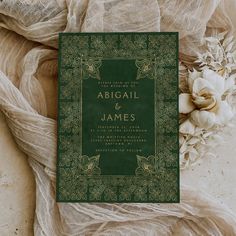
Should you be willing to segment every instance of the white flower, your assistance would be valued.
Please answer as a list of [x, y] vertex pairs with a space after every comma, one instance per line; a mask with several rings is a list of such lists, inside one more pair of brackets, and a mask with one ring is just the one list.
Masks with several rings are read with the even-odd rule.
[[180, 125], [180, 136], [179, 140], [180, 144], [180, 156], [181, 168], [185, 168], [194, 163], [202, 156], [211, 155], [213, 154], [207, 152], [209, 147], [213, 148], [220, 136], [218, 133], [229, 121], [233, 115], [233, 109], [236, 105], [234, 98], [236, 94], [236, 72], [236, 50], [233, 36], [228, 34], [226, 38], [227, 31], [204, 39], [206, 48], [205, 53], [199, 53], [196, 62], [199, 66], [201, 73], [195, 70], [187, 75], [187, 70], [182, 69], [180, 68], [180, 88], [181, 94], [179, 96]]
[[[226, 80], [221, 76], [217, 73], [212, 70], [206, 68], [202, 72], [198, 72], [195, 70], [189, 75], [188, 81], [190, 93], [183, 93], [179, 95], [179, 109], [180, 113], [186, 114], [190, 113], [190, 121], [194, 124], [202, 128], [208, 129], [215, 125], [224, 125], [232, 118], [233, 114], [231, 107], [229, 106], [227, 102], [222, 100], [222, 96], [230, 87], [234, 85], [234, 80], [230, 79]], [[191, 132], [189, 121], [181, 125], [186, 126], [188, 123], [188, 128]], [[182, 130], [185, 129], [182, 126]]]

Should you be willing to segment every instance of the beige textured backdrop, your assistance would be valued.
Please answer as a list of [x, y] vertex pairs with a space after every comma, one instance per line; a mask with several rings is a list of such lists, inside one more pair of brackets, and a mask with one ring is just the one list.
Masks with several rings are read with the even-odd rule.
[[[180, 54], [187, 54], [181, 59], [186, 60], [199, 49], [206, 30], [232, 30], [236, 24], [235, 18], [236, 0], [230, 0], [110, 0], [11, 0], [2, 0], [0, 4], [0, 42], [1, 48], [0, 69], [8, 78], [1, 75], [0, 98], [13, 130], [19, 142], [22, 138], [25, 142], [20, 144], [32, 155], [31, 160], [35, 159], [43, 164], [31, 162], [37, 176], [42, 177], [42, 182], [38, 183], [37, 201], [38, 211], [35, 227], [37, 235], [46, 235], [53, 236], [63, 227], [70, 234], [74, 235], [78, 232], [93, 232], [97, 226], [105, 232], [126, 232], [126, 234], [147, 232], [145, 235], [173, 226], [177, 222], [188, 230], [192, 228], [198, 232], [205, 232], [206, 228], [221, 228], [221, 232], [236, 232], [235, 221], [236, 217], [225, 214], [217, 207], [199, 196], [195, 198], [196, 194], [185, 190], [185, 204], [179, 204], [179, 210], [171, 207], [164, 209], [159, 206], [142, 205], [142, 209], [137, 205], [132, 209], [128, 206], [108, 208], [108, 206], [101, 205], [81, 207], [81, 204], [65, 205], [54, 204], [52, 191], [54, 183], [53, 175], [48, 172], [54, 168], [55, 154], [55, 145], [54, 120], [50, 120], [35, 114], [23, 97], [41, 114], [55, 119], [55, 100], [56, 81], [49, 78], [56, 78], [56, 67], [50, 64], [48, 59], [56, 59], [56, 50], [49, 49], [43, 46], [37, 47], [40, 43], [57, 48], [58, 31], [180, 31]], [[24, 236], [33, 235], [33, 221], [35, 206], [35, 190], [34, 179], [26, 160], [26, 156], [19, 151], [11, 135], [2, 115], [0, 117], [0, 236], [11, 236], [17, 235]], [[181, 175], [182, 182], [194, 187], [198, 190], [202, 189], [211, 194], [230, 207], [235, 213], [236, 209], [236, 192], [234, 185], [236, 178], [234, 167], [236, 163], [235, 154], [236, 128], [233, 128], [231, 136], [225, 133], [225, 143], [215, 149], [216, 158], [207, 158], [200, 164], [191, 169], [184, 171]], [[117, 229], [107, 222], [117, 220]], [[8, 82], [9, 78], [17, 88], [21, 87], [19, 91]], [[217, 227], [212, 227], [211, 220], [216, 220]], [[163, 213], [173, 213], [170, 217], [163, 217]], [[45, 99], [40, 91], [40, 87], [45, 92]], [[87, 218], [88, 207], [92, 216]], [[21, 107], [20, 112], [16, 114], [17, 107]], [[33, 71], [37, 69], [37, 80]], [[2, 28], [9, 28], [10, 34]], [[47, 102], [48, 114], [44, 107]], [[41, 145], [36, 148], [38, 139]], [[32, 120], [23, 120], [27, 116]], [[140, 211], [145, 219], [140, 218]], [[26, 41], [25, 38], [37, 42]], [[19, 64], [23, 58], [25, 63]], [[19, 122], [25, 122], [21, 127]], [[3, 102], [5, 95], [7, 102]], [[56, 218], [60, 210], [60, 217]], [[17, 37], [12, 31], [17, 32]], [[125, 220], [125, 225], [120, 226]]]

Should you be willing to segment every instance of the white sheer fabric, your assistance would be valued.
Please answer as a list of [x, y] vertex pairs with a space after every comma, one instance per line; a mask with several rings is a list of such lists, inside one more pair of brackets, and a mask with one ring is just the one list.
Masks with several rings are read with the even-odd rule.
[[236, 22], [232, 7], [236, 10], [236, 4], [234, 0], [157, 0], [57, 0], [31, 0], [1, 0], [0, 6], [0, 108], [5, 115], [10, 129], [18, 145], [29, 157], [29, 162], [32, 167], [36, 181], [36, 204], [34, 230], [35, 236], [80, 235], [194, 235], [236, 235], [236, 215], [225, 206], [219, 203], [208, 195], [185, 186], [181, 186], [181, 204], [79, 204], [55, 203], [56, 124], [56, 107], [57, 49], [58, 31], [85, 31], [89, 32], [100, 31], [180, 31], [180, 60], [186, 61], [191, 64], [192, 56], [201, 49], [203, 36], [214, 29], [219, 31], [230, 30], [234, 32]]

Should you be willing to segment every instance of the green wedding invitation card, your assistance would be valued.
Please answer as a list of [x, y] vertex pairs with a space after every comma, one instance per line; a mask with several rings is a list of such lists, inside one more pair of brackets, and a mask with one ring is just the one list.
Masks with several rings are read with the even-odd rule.
[[59, 37], [59, 78], [58, 101], [58, 149], [57, 172], [57, 202], [179, 202], [179, 156], [178, 127], [178, 33], [153, 33], [61, 33]]

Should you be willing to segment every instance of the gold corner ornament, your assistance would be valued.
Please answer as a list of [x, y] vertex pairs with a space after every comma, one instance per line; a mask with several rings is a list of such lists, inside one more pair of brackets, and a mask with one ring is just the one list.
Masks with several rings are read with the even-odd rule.
[[75, 166], [77, 170], [78, 175], [89, 175], [87, 176], [95, 175], [99, 175], [101, 174], [101, 170], [99, 166], [99, 161], [100, 155], [97, 155], [89, 157], [87, 155], [83, 155], [76, 159], [76, 161]]
[[98, 80], [100, 80], [101, 79], [99, 69], [101, 67], [102, 63], [101, 59], [97, 58], [91, 58], [85, 59], [81, 58], [81, 78], [86, 79], [90, 78], [88, 77], [94, 78]]
[[151, 155], [147, 157], [142, 156], [138, 155], [136, 155], [137, 159], [137, 162], [138, 166], [135, 171], [135, 173], [138, 177], [138, 175], [145, 176], [150, 176], [154, 175], [158, 173], [158, 158], [155, 156]]

